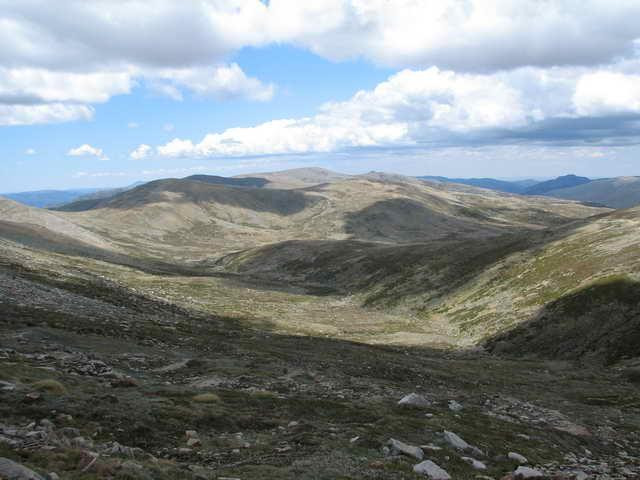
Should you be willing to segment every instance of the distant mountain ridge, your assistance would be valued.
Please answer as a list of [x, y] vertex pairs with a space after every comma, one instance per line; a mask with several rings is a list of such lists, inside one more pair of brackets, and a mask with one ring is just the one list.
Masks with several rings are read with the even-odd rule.
[[44, 190], [7, 193], [1, 195], [5, 197], [20, 203], [24, 205], [41, 208], [46, 208], [60, 205], [74, 201], [83, 196], [98, 192], [102, 189], [94, 188], [87, 188], [83, 189], [59, 190]]
[[4, 197], [15, 201], [30, 207], [57, 209], [73, 202], [87, 201], [107, 198], [142, 184], [143, 182], [137, 182], [129, 186], [118, 188], [89, 188], [62, 190], [46, 190], [30, 191], [0, 194]]
[[640, 177], [617, 177], [594, 180], [588, 183], [566, 188], [561, 188], [547, 192], [545, 195], [560, 198], [572, 200], [576, 200], [587, 203], [602, 205], [612, 208], [627, 208], [640, 205]]
[[571, 174], [567, 175], [561, 176], [554, 179], [538, 183], [524, 190], [523, 194], [532, 195], [543, 195], [558, 189], [574, 187], [580, 185], [590, 183], [592, 180], [586, 177], [582, 177]]
[[490, 178], [451, 178], [439, 176], [419, 176], [418, 179], [448, 183], [456, 183], [510, 193], [521, 194], [530, 187], [539, 183], [537, 180], [530, 179], [515, 181], [501, 180]]

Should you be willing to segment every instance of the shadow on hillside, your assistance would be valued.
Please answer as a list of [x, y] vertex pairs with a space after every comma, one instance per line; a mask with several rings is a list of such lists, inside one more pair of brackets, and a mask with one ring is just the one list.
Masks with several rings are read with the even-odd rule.
[[262, 212], [268, 212], [283, 215], [291, 215], [299, 212], [319, 201], [318, 197], [307, 195], [297, 190], [286, 190], [270, 189], [247, 185], [231, 185], [191, 179], [170, 179], [153, 181], [114, 196], [108, 199], [97, 202], [91, 201], [83, 204], [66, 206], [66, 210], [77, 211], [91, 210], [98, 208], [129, 209], [157, 203], [194, 203], [200, 205], [218, 204]]
[[133, 268], [151, 274], [176, 275], [202, 275], [201, 269], [182, 265], [173, 264], [150, 258], [140, 258], [114, 252], [87, 244], [68, 236], [56, 233], [41, 226], [10, 222], [0, 220], [0, 239], [4, 239], [28, 248], [45, 252], [69, 256], [84, 257], [117, 265]]
[[[453, 289], [508, 254], [522, 250], [529, 244], [526, 237], [504, 235], [496, 238], [473, 240], [457, 239], [433, 241], [425, 243], [397, 245], [352, 240], [320, 241], [286, 241], [252, 250], [229, 255], [219, 260], [217, 265], [234, 274], [237, 281], [251, 278], [258, 288], [271, 289], [276, 283], [290, 284], [306, 289], [311, 293], [319, 288], [335, 294], [369, 293], [365, 303], [369, 305], [389, 305], [401, 302], [405, 297], [419, 294], [438, 295]], [[260, 280], [270, 282], [264, 285], [258, 285]]]
[[[379, 201], [358, 211], [345, 215], [345, 231], [355, 239], [371, 241], [392, 241], [400, 243], [414, 243], [434, 239], [458, 239], [462, 238], [473, 239], [526, 231], [534, 231], [535, 227], [528, 228], [506, 224], [501, 218], [505, 215], [514, 214], [509, 209], [497, 207], [489, 208], [472, 208], [450, 204], [436, 197], [428, 199], [434, 208], [429, 208], [417, 201], [405, 198], [395, 198]], [[561, 226], [571, 221], [561, 215], [541, 210], [530, 210], [528, 217], [521, 219], [537, 225]], [[440, 209], [452, 213], [440, 213]]]
[[[475, 224], [458, 219], [452, 216], [445, 215], [428, 208], [416, 201], [404, 198], [395, 198], [379, 201], [361, 210], [347, 214], [345, 218], [345, 232], [351, 235], [353, 239], [376, 241], [394, 241], [404, 243], [416, 242], [425, 239], [444, 238], [453, 234], [465, 235], [475, 231], [480, 232], [484, 229]], [[490, 227], [485, 229], [491, 231]]]
[[238, 187], [247, 187], [262, 188], [270, 182], [266, 179], [261, 177], [243, 177], [239, 178], [210, 175], [191, 175], [193, 176], [186, 177], [185, 180], [193, 180], [211, 184], [215, 184]]
[[524, 355], [533, 355], [541, 357], [576, 360], [581, 359], [591, 359], [608, 364], [614, 363], [625, 357], [640, 356], [640, 283], [624, 277], [614, 276], [596, 282], [575, 292], [566, 295], [546, 305], [530, 320], [495, 336], [486, 341], [486, 347], [493, 353], [519, 356]]

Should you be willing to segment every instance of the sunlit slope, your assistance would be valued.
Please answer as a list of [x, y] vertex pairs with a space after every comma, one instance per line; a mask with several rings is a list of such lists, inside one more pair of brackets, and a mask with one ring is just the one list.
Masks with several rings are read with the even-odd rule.
[[289, 240], [356, 240], [397, 244], [415, 243], [448, 238], [486, 238], [522, 230], [535, 230], [561, 224], [598, 213], [602, 210], [563, 200], [521, 197], [468, 187], [421, 182], [407, 177], [376, 175], [368, 175], [337, 180], [302, 189], [283, 189], [231, 186], [186, 179], [173, 179], [151, 182], [94, 205], [82, 212], [57, 212], [69, 220], [110, 239], [129, 251], [146, 255], [169, 256], [199, 260], [241, 250]]

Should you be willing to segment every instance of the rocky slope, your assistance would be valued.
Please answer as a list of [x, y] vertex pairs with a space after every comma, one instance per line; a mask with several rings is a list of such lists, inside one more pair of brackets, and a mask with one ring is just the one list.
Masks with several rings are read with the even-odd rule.
[[418, 479], [430, 474], [460, 479], [526, 474], [569, 479], [625, 479], [640, 475], [640, 407], [637, 340], [640, 210], [610, 211], [561, 200], [522, 197], [457, 185], [442, 185], [381, 173], [344, 178], [297, 170], [291, 178], [278, 173], [279, 182], [329, 180], [300, 188], [233, 186], [194, 179], [151, 182], [80, 212], [48, 212], [2, 202], [0, 220], [0, 478], [139, 479], [277, 478], [282, 479]]
[[640, 472], [640, 416], [638, 390], [615, 370], [589, 366], [577, 370], [569, 363], [496, 359], [477, 352], [445, 352], [424, 347], [373, 346], [335, 339], [277, 333], [265, 322], [258, 328], [240, 318], [207, 314], [195, 308], [185, 308], [104, 277], [104, 263], [86, 260], [81, 269], [74, 258], [42, 252], [3, 240], [0, 258], [0, 475], [10, 478], [119, 479], [169, 479], [264, 478], [295, 479], [342, 478], [417, 479], [436, 471], [460, 480], [529, 472], [556, 478], [631, 479]]

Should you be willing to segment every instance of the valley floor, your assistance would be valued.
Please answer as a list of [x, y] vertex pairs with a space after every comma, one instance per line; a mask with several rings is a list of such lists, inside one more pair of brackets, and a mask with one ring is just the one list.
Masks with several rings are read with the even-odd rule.
[[[155, 275], [99, 262], [52, 255], [41, 256], [26, 250], [13, 253], [21, 262], [4, 261], [0, 272], [0, 454], [45, 475], [52, 472], [65, 479], [216, 479], [394, 479], [425, 478], [412, 470], [421, 460], [388, 447], [391, 438], [420, 448], [418, 453], [446, 470], [455, 479], [504, 476], [520, 465], [511, 451], [526, 457], [527, 465], [549, 475], [563, 475], [567, 478], [624, 479], [640, 475], [640, 391], [615, 369], [557, 361], [499, 359], [476, 351], [453, 350], [455, 335], [437, 337], [413, 318], [362, 309], [348, 299], [304, 294], [291, 289], [258, 288], [231, 278]], [[400, 406], [397, 401], [413, 392], [425, 397], [422, 406]], [[470, 445], [457, 449], [446, 432], [453, 432]], [[374, 345], [396, 339], [405, 344], [408, 338], [418, 338], [414, 345]], [[476, 470], [461, 457], [475, 457], [487, 470]]]

